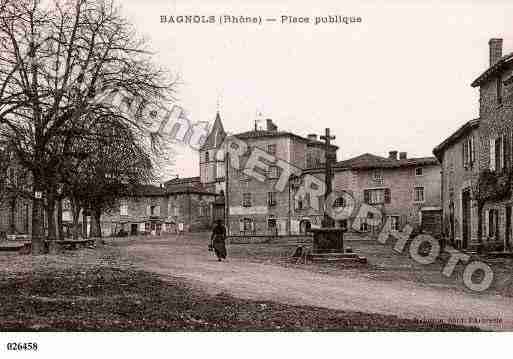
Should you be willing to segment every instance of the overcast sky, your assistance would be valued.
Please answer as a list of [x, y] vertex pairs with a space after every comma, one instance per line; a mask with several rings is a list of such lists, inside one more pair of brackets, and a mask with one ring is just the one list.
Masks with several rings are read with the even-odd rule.
[[[253, 128], [257, 111], [274, 120], [280, 129], [292, 131], [301, 135], [323, 132], [325, 127], [330, 127], [340, 148], [338, 158], [344, 159], [367, 152], [385, 156], [389, 150], [407, 151], [409, 156], [431, 156], [433, 148], [462, 124], [478, 116], [478, 90], [470, 87], [470, 83], [488, 66], [488, 40], [492, 37], [504, 37], [504, 53], [513, 52], [513, 2], [508, 0], [482, 1], [456, 0], [436, 1], [383, 1], [361, 0], [353, 5], [348, 1], [309, 1], [302, 5], [289, 1], [211, 1], [123, 0], [123, 9], [129, 18], [136, 23], [139, 32], [151, 40], [152, 48], [158, 53], [155, 60], [181, 76], [183, 83], [178, 90], [178, 102], [187, 112], [192, 121], [214, 121], [218, 97], [225, 129], [234, 133]], [[251, 24], [160, 24], [160, 15], [220, 15], [280, 17], [284, 15], [309, 17], [333, 15], [360, 16], [363, 21], [359, 24], [282, 24], [278, 22], [259, 25]], [[177, 173], [182, 177], [199, 175], [197, 152], [179, 145], [175, 168], [168, 175]]]

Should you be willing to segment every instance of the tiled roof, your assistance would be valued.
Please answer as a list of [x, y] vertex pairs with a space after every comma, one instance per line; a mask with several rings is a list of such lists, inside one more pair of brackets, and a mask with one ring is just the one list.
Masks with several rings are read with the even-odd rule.
[[489, 68], [483, 73], [475, 80], [472, 82], [471, 86], [474, 87], [480, 86], [480, 85], [494, 75], [499, 72], [508, 64], [513, 62], [513, 53], [511, 53], [507, 55], [502, 57], [499, 61]]
[[208, 191], [204, 188], [200, 182], [200, 177], [188, 177], [186, 178], [177, 178], [166, 182], [165, 185], [166, 193], [171, 194], [187, 193], [208, 194], [215, 194]]
[[396, 160], [375, 155], [368, 153], [366, 153], [359, 156], [346, 160], [338, 162], [334, 165], [334, 169], [361, 169], [384, 168], [395, 168], [412, 166], [431, 165], [437, 165], [438, 163], [437, 159], [433, 157], [409, 158]]
[[[279, 131], [257, 130], [251, 130], [253, 131], [248, 131], [240, 133], [233, 135], [237, 138], [242, 139], [249, 139], [267, 137], [293, 137], [307, 143], [312, 144], [325, 146], [324, 142], [315, 140], [311, 140], [298, 135], [291, 132], [285, 131]], [[335, 149], [339, 147], [335, 145], [330, 146]]]
[[200, 183], [200, 177], [198, 177], [200, 176], [192, 177], [176, 178], [165, 182], [166, 187], [174, 185], [180, 185], [194, 183]]
[[469, 121], [463, 125], [447, 138], [440, 144], [433, 149], [433, 153], [440, 161], [442, 153], [448, 146], [452, 144], [456, 141], [463, 135], [472, 129], [479, 127], [480, 119], [474, 119]]
[[136, 187], [131, 191], [133, 195], [138, 196], [161, 196], [165, 195], [166, 191], [165, 189], [158, 186], [147, 184], [149, 185], [140, 185]]

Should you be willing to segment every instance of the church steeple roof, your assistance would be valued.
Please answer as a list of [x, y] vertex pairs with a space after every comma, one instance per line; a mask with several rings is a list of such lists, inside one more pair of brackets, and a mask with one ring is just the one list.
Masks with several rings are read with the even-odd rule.
[[221, 145], [226, 135], [219, 112], [217, 110], [215, 120], [210, 132], [205, 142], [201, 148], [201, 150], [217, 148]]

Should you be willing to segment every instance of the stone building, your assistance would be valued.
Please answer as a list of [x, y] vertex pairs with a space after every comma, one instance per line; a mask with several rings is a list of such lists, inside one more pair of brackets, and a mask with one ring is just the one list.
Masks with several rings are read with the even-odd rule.
[[[267, 119], [265, 129], [257, 129], [233, 135], [248, 144], [248, 152], [242, 159], [242, 165], [240, 170], [225, 165], [224, 158], [217, 156], [217, 152], [221, 149], [224, 138], [226, 137], [219, 114], [217, 114], [213, 127], [205, 143], [200, 150], [200, 179], [203, 186], [223, 197], [218, 197], [225, 200], [226, 212], [228, 216], [226, 223], [230, 234], [287, 234], [299, 231], [299, 221], [293, 218], [294, 203], [288, 183], [284, 191], [275, 191], [275, 185], [281, 174], [280, 168], [275, 165], [269, 165], [267, 173], [262, 173], [263, 181], [258, 180], [243, 173], [246, 163], [252, 150], [257, 148], [270, 155], [302, 170], [310, 166], [321, 165], [324, 160], [324, 146], [322, 142], [318, 141], [315, 135], [310, 135], [306, 138], [287, 131], [280, 131], [271, 119]], [[331, 146], [331, 150], [336, 157], [337, 146]]]
[[475, 196], [480, 171], [478, 155], [482, 152], [479, 133], [479, 119], [475, 119], [466, 123], [435, 148], [433, 152], [440, 162], [442, 167], [441, 194], [443, 214], [444, 234], [454, 246], [464, 249], [478, 243], [478, 206]]
[[131, 195], [119, 200], [119, 206], [112, 209], [102, 216], [102, 235], [106, 236], [119, 234], [134, 235], [142, 234], [157, 235], [164, 233], [176, 233], [179, 223], [183, 223], [185, 231], [198, 231], [210, 229], [215, 218], [213, 208], [217, 195], [207, 191], [201, 186], [199, 177], [192, 177], [188, 178], [178, 178], [168, 181], [162, 186], [147, 185], [141, 186]]
[[[334, 164], [333, 191], [338, 192], [347, 192], [356, 202], [356, 209], [349, 218], [339, 221], [335, 225], [339, 227], [349, 227], [358, 231], [365, 232], [373, 230], [367, 217], [359, 217], [359, 204], [365, 203], [378, 209], [383, 216], [383, 220], [387, 220], [392, 230], [399, 230], [406, 224], [421, 228], [426, 232], [439, 236], [441, 231], [440, 166], [435, 157], [407, 158], [407, 152], [399, 152], [390, 150], [388, 158], [367, 153]], [[305, 174], [312, 174], [319, 178], [324, 179], [324, 174], [322, 169], [305, 170]], [[322, 217], [321, 213], [310, 213], [312, 224], [319, 225]], [[345, 206], [345, 200], [340, 198], [340, 205]], [[299, 220], [307, 220], [306, 216]]]
[[1, 168], [3, 172], [0, 176], [0, 238], [6, 235], [26, 235], [30, 233], [32, 225], [31, 221], [32, 215], [32, 207], [30, 198], [31, 190], [30, 182], [28, 174], [11, 155], [7, 154], [6, 162], [6, 166]]
[[480, 193], [475, 193], [480, 199], [482, 222], [482, 236], [481, 240], [485, 243], [499, 247], [511, 247], [512, 241], [512, 203], [511, 186], [513, 131], [513, 52], [503, 57], [503, 39], [490, 39], [489, 44], [489, 67], [472, 83], [472, 87], [479, 88], [479, 115], [480, 119], [479, 132], [481, 146], [476, 158], [479, 162], [480, 175]]

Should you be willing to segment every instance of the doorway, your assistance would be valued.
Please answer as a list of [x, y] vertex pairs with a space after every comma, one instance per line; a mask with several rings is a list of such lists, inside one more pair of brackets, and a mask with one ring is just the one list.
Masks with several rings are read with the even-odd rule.
[[512, 235], [511, 230], [511, 222], [512, 210], [512, 206], [507, 204], [506, 209], [506, 228], [505, 243], [504, 245], [505, 249], [511, 250], [511, 239]]
[[136, 236], [137, 234], [137, 224], [133, 224], [135, 223], [131, 224], [131, 228], [130, 233], [131, 236]]
[[308, 220], [301, 220], [300, 223], [300, 233], [303, 234], [304, 234], [310, 231], [311, 227], [311, 222]]
[[462, 248], [464, 249], [468, 248], [471, 230], [470, 228], [471, 222], [471, 208], [470, 204], [471, 204], [470, 190], [467, 189], [462, 192]]

